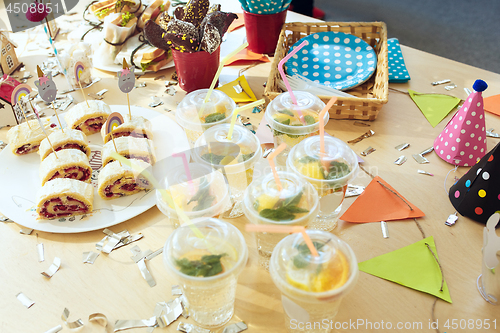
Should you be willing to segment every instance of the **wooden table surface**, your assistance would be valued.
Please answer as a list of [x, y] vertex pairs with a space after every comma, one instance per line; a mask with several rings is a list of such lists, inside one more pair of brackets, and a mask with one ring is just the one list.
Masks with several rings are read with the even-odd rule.
[[[484, 301], [477, 290], [476, 280], [481, 272], [481, 256], [483, 225], [461, 216], [453, 228], [443, 223], [455, 210], [449, 201], [445, 188], [451, 187], [454, 178], [464, 175], [469, 168], [462, 167], [446, 176], [453, 166], [443, 161], [434, 153], [427, 155], [430, 164], [419, 165], [409, 156], [430, 147], [453, 113], [433, 129], [405, 91], [409, 89], [425, 93], [444, 93], [465, 99], [464, 87], [471, 88], [474, 81], [480, 77], [490, 86], [483, 94], [484, 98], [500, 92], [500, 75], [407, 47], [401, 47], [412, 80], [404, 84], [390, 84], [389, 102], [382, 108], [377, 119], [369, 124], [376, 135], [350, 146], [358, 154], [371, 145], [377, 151], [364, 158], [363, 168], [381, 177], [427, 215], [418, 219], [426, 238], [433, 235], [453, 304], [438, 300], [432, 312], [435, 297], [361, 272], [356, 287], [343, 301], [337, 317], [338, 323], [362, 321], [411, 324], [415, 329], [392, 330], [400, 332], [436, 332], [428, 326], [430, 321], [439, 320], [440, 332], [500, 332], [500, 309]], [[64, 332], [70, 332], [61, 319], [62, 310], [67, 307], [71, 313], [69, 322], [81, 318], [85, 325], [79, 332], [112, 332], [115, 319], [147, 319], [152, 317], [156, 302], [171, 300], [171, 286], [176, 282], [166, 272], [160, 255], [147, 264], [158, 285], [150, 288], [131, 259], [130, 244], [106, 255], [101, 253], [93, 265], [82, 263], [82, 252], [95, 251], [95, 244], [104, 237], [102, 229], [78, 234], [58, 234], [34, 231], [31, 235], [20, 234], [21, 224], [0, 222], [0, 260], [2, 267], [0, 278], [0, 332], [42, 332], [61, 324]], [[249, 332], [285, 332], [280, 293], [266, 271], [259, 267], [254, 235], [243, 232], [247, 217], [229, 220], [244, 233], [249, 250], [249, 260], [238, 282], [234, 316], [231, 322], [246, 321]], [[388, 222], [390, 238], [383, 239], [379, 223], [352, 224], [341, 221], [333, 233], [350, 244], [360, 262], [419, 241], [424, 237], [414, 220]], [[153, 251], [163, 246], [172, 229], [170, 221], [154, 206], [139, 216], [109, 228], [116, 233], [126, 229], [131, 233], [142, 233], [144, 238], [133, 244]], [[153, 94], [159, 97], [166, 103], [154, 110], [171, 116], [176, 105], [186, 94], [180, 90], [172, 97], [164, 94], [163, 80], [154, 81], [154, 77], [163, 74], [168, 78], [174, 69], [169, 69], [156, 74], [147, 74], [136, 82], [146, 81], [148, 87], [134, 90], [131, 94], [132, 104], [147, 107]], [[115, 73], [94, 70], [102, 81], [85, 90], [86, 94], [108, 88], [104, 101], [109, 104], [124, 104], [123, 95], [117, 91]], [[345, 141], [358, 137], [369, 128], [354, 126], [352, 120], [331, 120], [326, 127], [327, 132]], [[245, 75], [256, 95], [260, 97], [272, 63], [263, 63], [245, 71]], [[497, 329], [447, 329], [442, 325], [454, 319], [496, 320]], [[23, 52], [21, 59], [32, 73], [36, 73], [35, 66], [47, 49], [36, 52]], [[105, 313], [110, 324], [107, 329], [88, 321], [88, 315], [97, 312]], [[62, 267], [49, 280], [40, 274], [48, 268], [56, 256], [62, 259]], [[431, 82], [448, 78], [459, 87], [447, 92], [443, 86], [431, 86]], [[486, 126], [500, 131], [500, 117], [486, 113]], [[351, 184], [367, 186], [371, 177], [361, 171]], [[28, 309], [15, 298], [20, 291], [36, 303]], [[38, 262], [36, 243], [44, 243], [46, 261]], [[356, 329], [352, 328], [335, 330], [341, 332], [381, 332], [361, 326]], [[236, 2], [221, 1], [225, 10], [239, 12]], [[290, 12], [287, 21], [305, 21], [306, 17]], [[263, 114], [247, 113], [256, 127]], [[399, 167], [393, 163], [403, 153], [409, 160]], [[402, 152], [395, 150], [395, 146], [405, 142], [412, 146]], [[487, 138], [488, 151], [498, 143], [498, 139]], [[156, 331], [175, 332], [179, 320], [167, 328]], [[344, 212], [356, 198], [346, 198], [343, 207]], [[434, 173], [433, 177], [418, 174], [417, 168]], [[79, 91], [72, 93], [76, 102], [83, 101]], [[0, 139], [6, 141], [6, 128], [0, 131]], [[143, 327], [129, 332], [147, 332]], [[57, 82], [64, 83], [64, 79], [57, 76]]]

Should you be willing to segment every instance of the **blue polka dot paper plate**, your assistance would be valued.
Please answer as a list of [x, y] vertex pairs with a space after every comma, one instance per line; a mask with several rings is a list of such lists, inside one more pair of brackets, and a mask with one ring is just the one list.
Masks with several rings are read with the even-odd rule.
[[362, 84], [372, 76], [376, 68], [377, 57], [375, 52], [372, 47], [360, 38], [353, 35], [340, 32], [327, 31], [312, 34], [299, 40], [292, 46], [291, 51], [305, 40], [309, 43], [300, 50], [285, 63], [287, 75], [299, 74], [313, 81], [338, 90], [347, 90]]

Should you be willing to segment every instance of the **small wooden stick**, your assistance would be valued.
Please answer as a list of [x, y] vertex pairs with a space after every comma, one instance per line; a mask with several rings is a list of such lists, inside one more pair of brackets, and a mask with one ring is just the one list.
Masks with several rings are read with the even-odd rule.
[[19, 106], [24, 116], [25, 120], [27, 124], [30, 129], [31, 130], [32, 130], [31, 125], [30, 127], [29, 122], [27, 118], [25, 113], [24, 108], [23, 108], [21, 103], [17, 103]]
[[[111, 133], [111, 137], [116, 153], [119, 154], [117, 150], [117, 149], [116, 145], [114, 141], [113, 130], [111, 130], [110, 135]], [[121, 162], [119, 161], [120, 166], [122, 166]]]
[[58, 121], [62, 131], [64, 134], [63, 126], [62, 128], [62, 123], [61, 123], [59, 118], [55, 107], [52, 101], [51, 104], [52, 106]]
[[90, 108], [90, 107], [87, 100], [84, 92], [79, 78], [77, 78], [78, 83], [81, 90], [83, 96], [88, 108]]
[[127, 99], [128, 105], [129, 115], [130, 121], [132, 121], [131, 110], [130, 106], [129, 93], [127, 93]]

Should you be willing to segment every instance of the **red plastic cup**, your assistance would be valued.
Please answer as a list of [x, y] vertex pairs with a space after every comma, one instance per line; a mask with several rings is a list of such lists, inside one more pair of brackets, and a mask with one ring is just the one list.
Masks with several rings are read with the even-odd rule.
[[263, 54], [274, 54], [281, 30], [286, 18], [287, 10], [278, 13], [266, 15], [251, 13], [243, 10], [247, 40], [249, 44], [248, 49], [256, 53]]
[[218, 69], [220, 61], [220, 47], [211, 54], [205, 51], [201, 51], [190, 53], [186, 52], [182, 52], [172, 49], [172, 54], [178, 78], [179, 87], [188, 93], [200, 89], [205, 89], [209, 88]]

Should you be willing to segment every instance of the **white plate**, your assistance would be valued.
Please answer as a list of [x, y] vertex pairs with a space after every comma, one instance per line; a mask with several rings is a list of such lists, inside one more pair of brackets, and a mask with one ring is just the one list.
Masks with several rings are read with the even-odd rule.
[[[41, 231], [57, 233], [76, 233], [96, 230], [112, 226], [130, 219], [144, 212], [154, 206], [156, 202], [154, 191], [142, 192], [134, 195], [111, 200], [104, 200], [96, 193], [98, 189], [94, 188], [94, 211], [85, 217], [80, 216], [50, 220], [36, 220], [36, 193], [41, 188], [39, 174], [40, 156], [35, 153], [24, 156], [15, 156], [7, 145], [0, 153], [0, 212], [17, 223], [25, 227]], [[131, 106], [132, 115], [139, 115], [151, 120], [154, 137], [153, 141], [156, 149], [157, 164], [153, 167], [154, 174], [158, 174], [159, 164], [161, 164], [163, 174], [165, 166], [172, 167], [182, 164], [182, 160], [178, 158], [169, 158], [167, 163], [160, 162], [175, 153], [185, 151], [189, 161], [189, 145], [185, 133], [177, 123], [167, 116], [146, 108]], [[94, 156], [103, 143], [101, 135], [97, 133], [88, 137]], [[110, 109], [114, 112], [119, 112], [125, 117], [128, 113], [128, 107], [124, 105], [112, 105]], [[97, 185], [96, 179], [98, 171], [94, 171], [92, 177], [92, 183]]]
[[[94, 58], [92, 62], [93, 62], [94, 69], [95, 68], [104, 71], [115, 72], [116, 74], [119, 70], [123, 69], [122, 65], [118, 65], [114, 64], [110, 65], [100, 63], [98, 59]], [[176, 66], [175, 65], [172, 57], [172, 60], [159, 69], [162, 70]], [[151, 70], [146, 70], [145, 73], [149, 73], [154, 72]], [[137, 69], [136, 69], [135, 73], [140, 73], [141, 71]]]

